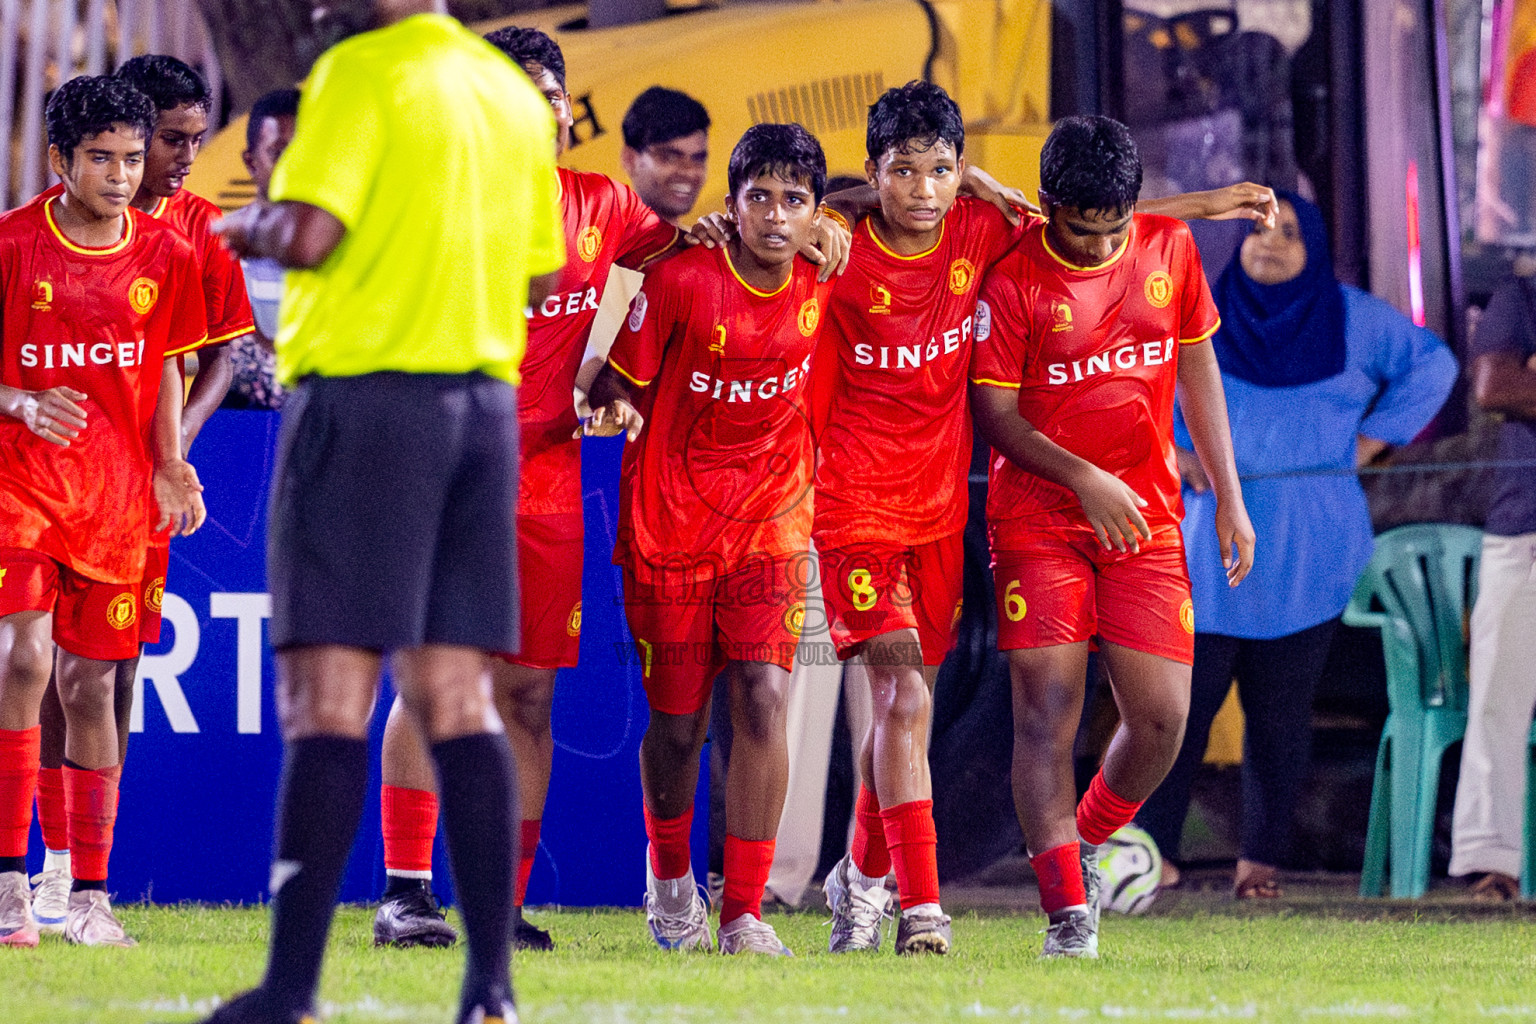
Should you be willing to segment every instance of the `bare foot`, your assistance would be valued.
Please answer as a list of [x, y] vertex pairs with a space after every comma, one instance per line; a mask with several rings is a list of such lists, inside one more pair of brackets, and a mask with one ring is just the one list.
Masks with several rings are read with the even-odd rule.
[[1277, 879], [1277, 871], [1274, 866], [1239, 858], [1235, 874], [1233, 894], [1235, 899], [1273, 899], [1281, 896], [1282, 892]]
[[1161, 868], [1159, 887], [1163, 889], [1170, 889], [1178, 887], [1182, 880], [1182, 873], [1176, 865], [1168, 860], [1164, 859]]
[[1499, 872], [1488, 872], [1473, 884], [1470, 891], [1471, 897], [1475, 902], [1496, 903], [1511, 902], [1518, 899], [1520, 890], [1518, 879]]

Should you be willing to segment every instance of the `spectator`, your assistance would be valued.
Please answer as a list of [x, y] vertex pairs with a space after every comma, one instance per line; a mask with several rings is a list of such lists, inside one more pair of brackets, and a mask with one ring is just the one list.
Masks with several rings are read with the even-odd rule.
[[1180, 417], [1176, 425], [1186, 510], [1183, 524], [1193, 587], [1196, 633], [1190, 713], [1182, 748], [1172, 771], [1137, 816], [1165, 854], [1164, 884], [1178, 884], [1176, 861], [1194, 772], [1203, 759], [1210, 726], [1235, 676], [1246, 720], [1241, 845], [1233, 892], [1239, 898], [1280, 896], [1275, 872], [1288, 853], [1292, 813], [1309, 759], [1312, 698], [1340, 615], [1373, 548], [1366, 498], [1352, 469], [1421, 432], [1444, 401], [1458, 373], [1454, 358], [1438, 339], [1377, 298], [1336, 281], [1322, 216], [1316, 206], [1292, 193], [1282, 192], [1276, 228], [1254, 227], [1215, 286], [1223, 324], [1215, 339], [1247, 507], [1267, 550], [1244, 587], [1229, 590], [1213, 534], [1215, 503]]
[[654, 86], [639, 94], [621, 121], [624, 144], [620, 157], [621, 164], [643, 200], [667, 221], [676, 224], [694, 208], [704, 184], [707, 170], [709, 116], [703, 105], [683, 92]]
[[1497, 288], [1473, 337], [1471, 374], [1475, 400], [1484, 411], [1502, 415], [1497, 459], [1507, 462], [1524, 461], [1526, 465], [1497, 468], [1495, 494], [1486, 520], [1476, 604], [1471, 617], [1470, 699], [1453, 820], [1451, 876], [1476, 876], [1472, 886], [1474, 900], [1506, 902], [1518, 898], [1524, 812], [1528, 737], [1536, 693], [1536, 518], [1536, 378], [1536, 284], [1528, 277], [1510, 277]]
[[[285, 269], [275, 260], [265, 256], [241, 260], [257, 330], [231, 343], [233, 379], [223, 407], [241, 409], [280, 409], [287, 392], [275, 378], [276, 363], [273, 342], [276, 335]], [[296, 89], [278, 89], [263, 95], [254, 103], [247, 119], [247, 147], [241, 156], [257, 189], [257, 201], [266, 202], [274, 167], [294, 135], [300, 92]]]

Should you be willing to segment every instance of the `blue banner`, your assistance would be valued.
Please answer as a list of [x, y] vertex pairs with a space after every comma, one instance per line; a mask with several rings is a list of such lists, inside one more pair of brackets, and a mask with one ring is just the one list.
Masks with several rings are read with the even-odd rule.
[[[147, 649], [141, 663], [109, 883], [119, 899], [252, 902], [266, 898], [275, 796], [283, 751], [274, 701], [275, 666], [265, 627], [271, 611], [265, 576], [266, 503], [278, 429], [276, 413], [221, 411], [210, 419], [191, 454], [204, 485], [210, 519], [196, 535], [173, 542], [165, 594], [163, 642]], [[588, 439], [583, 449], [586, 530], [581, 667], [559, 674], [553, 708], [554, 770], [528, 902], [579, 905], [638, 905], [643, 892], [645, 847], [637, 753], [649, 714], [624, 617], [618, 569], [610, 563], [617, 521], [618, 463], [623, 439]], [[377, 752], [392, 691], [385, 681], [374, 718], [369, 802], [342, 891], [344, 900], [373, 900], [383, 887]], [[702, 779], [693, 841], [697, 863], [707, 836], [707, 798]], [[435, 858], [438, 891], [448, 898], [447, 862], [440, 835]], [[33, 857], [40, 864], [42, 844], [34, 826]], [[537, 584], [525, 588], [525, 599], [537, 599]]]

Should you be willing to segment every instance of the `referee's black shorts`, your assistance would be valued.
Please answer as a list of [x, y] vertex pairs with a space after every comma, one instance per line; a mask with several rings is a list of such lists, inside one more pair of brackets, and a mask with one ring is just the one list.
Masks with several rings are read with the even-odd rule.
[[385, 651], [431, 644], [464, 645], [492, 652], [520, 649], [515, 518], [518, 482], [518, 434], [516, 389], [482, 374], [438, 375], [383, 372], [354, 377], [306, 377], [286, 402], [269, 506], [268, 571], [273, 603], [271, 638], [275, 648], [325, 644]]

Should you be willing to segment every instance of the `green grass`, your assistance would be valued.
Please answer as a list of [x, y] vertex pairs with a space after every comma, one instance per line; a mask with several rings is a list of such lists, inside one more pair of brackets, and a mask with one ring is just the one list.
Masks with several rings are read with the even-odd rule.
[[[651, 946], [638, 912], [533, 913], [561, 944], [556, 954], [519, 956], [515, 973], [523, 1017], [529, 1024], [748, 1021], [921, 1023], [963, 1020], [1197, 1020], [1320, 1021], [1361, 1018], [1536, 1021], [1536, 919], [1521, 917], [1439, 920], [1351, 920], [1284, 913], [1254, 916], [1208, 915], [1106, 919], [1102, 959], [1096, 962], [1038, 962], [1040, 917], [960, 917], [955, 922], [957, 950], [949, 959], [899, 960], [890, 954], [832, 957], [823, 952], [827, 933], [822, 916], [805, 914], [770, 917], [798, 957], [785, 961], [663, 954]], [[78, 949], [50, 940], [37, 950], [0, 950], [0, 1021], [4, 1024], [130, 1024], [195, 1021], [221, 996], [248, 986], [260, 976], [267, 922], [264, 909], [121, 907], [121, 916], [142, 944], [132, 951]], [[369, 940], [370, 911], [347, 908], [333, 934], [322, 995], [334, 1024], [392, 1021], [448, 1023], [462, 963], [462, 951], [374, 950]]]

